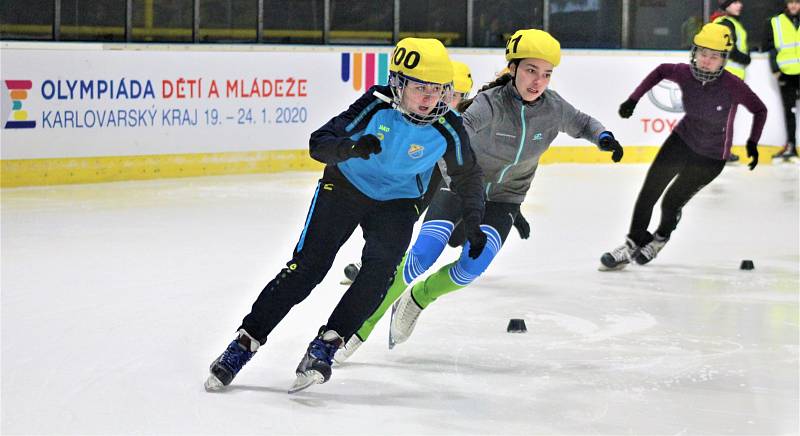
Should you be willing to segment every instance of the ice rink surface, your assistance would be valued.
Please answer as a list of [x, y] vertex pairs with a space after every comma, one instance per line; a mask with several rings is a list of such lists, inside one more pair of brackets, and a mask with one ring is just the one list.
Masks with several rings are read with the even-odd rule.
[[[283, 267], [298, 239], [319, 173], [289, 173], [2, 190], [2, 434], [543, 434], [798, 434], [798, 295], [800, 291], [799, 166], [782, 164], [749, 170], [743, 165], [730, 166], [688, 205], [674, 237], [653, 263], [612, 273], [596, 271], [600, 254], [622, 244], [646, 165], [553, 165], [541, 167], [522, 210], [532, 225], [532, 239], [521, 241], [514, 230], [493, 266], [469, 288], [441, 298], [424, 311], [411, 340], [387, 351], [388, 318], [381, 320], [372, 336], [346, 364], [335, 369], [330, 382], [291, 396], [286, 393], [303, 352], [346, 288], [338, 283], [345, 265], [359, 258], [362, 239], [358, 230], [344, 247], [325, 281], [282, 322], [225, 393], [210, 394], [202, 388], [211, 361], [225, 348], [259, 291]], [[525, 318], [528, 334], [506, 333], [509, 318]], [[448, 248], [438, 264], [453, 261], [458, 252]], [[752, 272], [738, 269], [744, 258], [756, 263]]]

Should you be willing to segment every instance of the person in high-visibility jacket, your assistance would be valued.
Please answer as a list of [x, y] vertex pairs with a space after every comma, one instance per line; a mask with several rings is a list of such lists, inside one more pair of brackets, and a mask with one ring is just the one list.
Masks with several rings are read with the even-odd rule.
[[[747, 32], [740, 20], [743, 4], [742, 0], [718, 0], [718, 4], [719, 10], [711, 16], [711, 22], [726, 26], [730, 30], [733, 46], [729, 54], [724, 68], [740, 79], [745, 80], [745, 71], [747, 67], [751, 62], [747, 39]], [[739, 160], [739, 156], [731, 152], [728, 158], [728, 162], [735, 162]]]
[[733, 44], [733, 47], [729, 54], [725, 67], [725, 69], [741, 79], [745, 81], [745, 69], [751, 62], [747, 39], [747, 32], [740, 20], [743, 4], [742, 0], [719, 0], [719, 12], [713, 16], [712, 22], [723, 25], [729, 28]]
[[778, 82], [783, 108], [787, 133], [787, 139], [785, 147], [772, 157], [787, 160], [798, 156], [796, 145], [796, 120], [795, 107], [800, 94], [800, 0], [787, 0], [784, 11], [770, 19], [764, 47], [769, 48], [770, 60], [772, 71]]

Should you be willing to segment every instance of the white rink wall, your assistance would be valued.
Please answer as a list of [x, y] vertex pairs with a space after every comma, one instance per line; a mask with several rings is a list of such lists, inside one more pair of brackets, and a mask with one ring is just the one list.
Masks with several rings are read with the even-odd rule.
[[[2, 159], [20, 159], [305, 149], [309, 133], [338, 113], [363, 92], [365, 85], [355, 86], [352, 54], [375, 55], [374, 74], [381, 74], [380, 55], [389, 55], [391, 48], [257, 46], [117, 45], [74, 43], [3, 43], [2, 47], [2, 123], [15, 117], [8, 81], [30, 81], [32, 86], [20, 105], [35, 128], [2, 128]], [[566, 50], [561, 65], [557, 67], [550, 85], [576, 107], [600, 120], [627, 145], [659, 146], [683, 113], [661, 109], [649, 99], [644, 99], [631, 120], [620, 119], [615, 111], [640, 81], [661, 62], [686, 62], [688, 52]], [[772, 110], [761, 143], [776, 146], [785, 143], [779, 95], [765, 56], [757, 55], [749, 69], [747, 82]], [[493, 78], [505, 65], [502, 49], [451, 49], [453, 59], [469, 64], [477, 87]], [[742, 107], [736, 125], [735, 144], [743, 144], [748, 136], [751, 117]], [[669, 82], [654, 90], [653, 98], [668, 106], [672, 97]], [[591, 147], [588, 143], [561, 135], [553, 145]], [[342, 80], [342, 54], [350, 54], [350, 80]]]

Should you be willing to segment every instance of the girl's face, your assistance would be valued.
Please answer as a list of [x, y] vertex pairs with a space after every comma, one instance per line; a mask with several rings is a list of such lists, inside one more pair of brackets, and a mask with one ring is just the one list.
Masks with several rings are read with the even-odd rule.
[[545, 60], [534, 58], [527, 58], [520, 61], [518, 65], [512, 64], [510, 67], [511, 74], [515, 76], [515, 85], [518, 92], [524, 101], [531, 102], [537, 99], [547, 88], [549, 84], [553, 70], [553, 65]]
[[458, 104], [462, 101], [464, 97], [464, 93], [457, 92], [453, 92], [453, 95], [450, 101], [449, 105], [451, 109], [455, 109]]
[[417, 82], [408, 80], [403, 89], [402, 95], [401, 106], [406, 110], [421, 116], [428, 116], [443, 96], [443, 85]]
[[797, 15], [800, 10], [800, 1], [795, 1], [787, 3], [787, 9], [790, 15]]
[[713, 73], [719, 70], [726, 61], [721, 52], [702, 47], [698, 47], [695, 56], [695, 63], [698, 68], [705, 72]]

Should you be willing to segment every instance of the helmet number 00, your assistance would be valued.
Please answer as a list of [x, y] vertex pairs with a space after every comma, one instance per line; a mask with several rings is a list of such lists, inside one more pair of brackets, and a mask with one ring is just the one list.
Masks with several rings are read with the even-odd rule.
[[[511, 50], [512, 54], [517, 52], [518, 45], [522, 37], [522, 35], [520, 35], [515, 38], [509, 40], [507, 44], [506, 50], [506, 54], [508, 54]], [[511, 46], [513, 42], [513, 48], [510, 50], [509, 49]]]
[[393, 57], [393, 61], [395, 65], [402, 65], [409, 69], [413, 69], [419, 64], [420, 60], [420, 54], [416, 51], [408, 51], [403, 47], [399, 47], [395, 52]]

